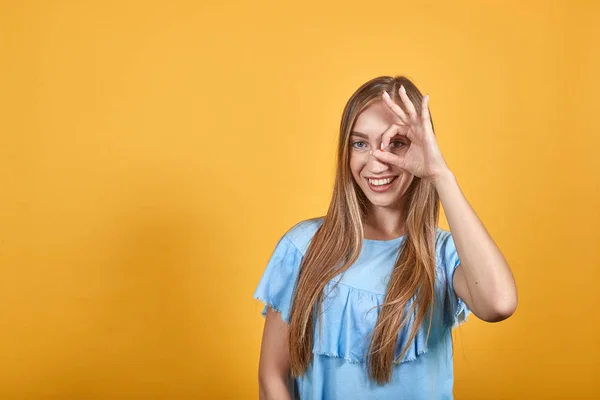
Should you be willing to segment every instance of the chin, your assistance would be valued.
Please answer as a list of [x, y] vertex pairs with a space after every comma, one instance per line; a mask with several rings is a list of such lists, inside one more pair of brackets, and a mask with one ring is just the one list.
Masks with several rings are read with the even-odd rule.
[[382, 207], [392, 207], [396, 205], [398, 201], [398, 198], [382, 200], [384, 199], [372, 199], [368, 197], [367, 197], [370, 202], [373, 206]]
[[387, 193], [383, 194], [369, 193], [368, 194], [369, 188], [363, 188], [363, 193], [372, 205], [382, 207], [389, 207], [397, 205], [401, 197], [401, 193]]

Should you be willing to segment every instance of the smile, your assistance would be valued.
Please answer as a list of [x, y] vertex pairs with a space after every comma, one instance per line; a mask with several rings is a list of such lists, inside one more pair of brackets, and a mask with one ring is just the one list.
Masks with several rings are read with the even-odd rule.
[[388, 184], [395, 178], [387, 178], [385, 179], [368, 179], [369, 183], [373, 184], [371, 185], [379, 186], [387, 184]]
[[392, 183], [396, 180], [397, 176], [395, 177], [391, 177], [383, 179], [374, 179], [366, 178], [367, 181], [371, 190], [377, 192], [384, 192], [388, 190], [392, 185]]

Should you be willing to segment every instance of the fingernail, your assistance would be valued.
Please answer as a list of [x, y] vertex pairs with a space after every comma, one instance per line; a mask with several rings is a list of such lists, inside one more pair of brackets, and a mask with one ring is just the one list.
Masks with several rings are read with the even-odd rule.
[[403, 85], [402, 84], [400, 89], [405, 93], [406, 93], [406, 91]]
[[426, 102], [430, 101], [429, 100], [429, 96], [428, 93], [425, 97]]
[[386, 93], [388, 92], [384, 90], [383, 93], [384, 97], [387, 97], [385, 98], [390, 99], [390, 97], [388, 93]]
[[372, 149], [369, 153], [371, 156], [373, 153]]

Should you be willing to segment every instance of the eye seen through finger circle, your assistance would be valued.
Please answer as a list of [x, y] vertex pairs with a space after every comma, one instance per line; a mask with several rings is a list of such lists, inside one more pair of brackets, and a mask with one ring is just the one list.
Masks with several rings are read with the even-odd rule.
[[388, 147], [393, 151], [396, 150], [404, 150], [408, 148], [410, 144], [410, 141], [402, 140], [391, 140]]

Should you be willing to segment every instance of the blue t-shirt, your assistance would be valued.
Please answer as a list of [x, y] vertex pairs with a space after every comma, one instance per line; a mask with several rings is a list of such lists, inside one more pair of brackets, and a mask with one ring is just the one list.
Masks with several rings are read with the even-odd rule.
[[[470, 312], [465, 303], [456, 295], [452, 283], [453, 272], [460, 263], [451, 233], [438, 227], [436, 233], [436, 275], [434, 313], [429, 340], [426, 344], [429, 314], [425, 319], [416, 336], [400, 363], [394, 365], [391, 381], [383, 386], [369, 380], [365, 359], [369, 346], [369, 335], [374, 328], [379, 310], [373, 307], [384, 302], [387, 283], [405, 236], [389, 240], [364, 239], [362, 251], [357, 261], [347, 270], [329, 282], [325, 289], [322, 311], [322, 332], [314, 321], [313, 359], [305, 374], [295, 379], [291, 398], [318, 400], [351, 399], [436, 400], [453, 398], [452, 328], [465, 320]], [[269, 306], [280, 312], [283, 320], [289, 323], [293, 292], [300, 264], [311, 240], [324, 219], [321, 217], [302, 221], [288, 230], [277, 244], [253, 296], [264, 303], [263, 317]], [[410, 334], [415, 316], [413, 312], [409, 321], [399, 332], [396, 350], [396, 358], [401, 354]], [[412, 304], [413, 298], [406, 307]]]

